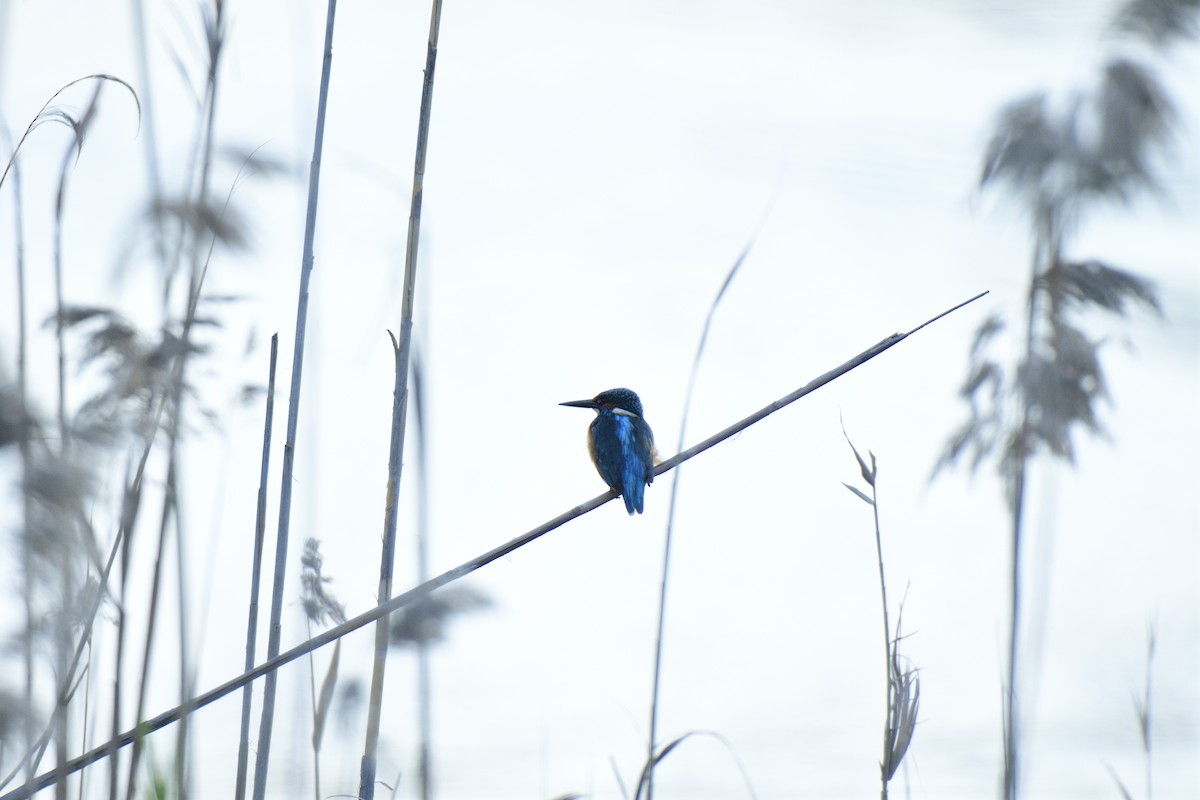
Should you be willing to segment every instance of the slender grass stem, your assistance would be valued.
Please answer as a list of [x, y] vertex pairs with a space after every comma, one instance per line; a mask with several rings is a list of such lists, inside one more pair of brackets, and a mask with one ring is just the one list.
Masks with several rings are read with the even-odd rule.
[[903, 601], [898, 612], [894, 635], [889, 620], [889, 607], [886, 590], [886, 576], [882, 551], [882, 530], [880, 520], [877, 483], [878, 467], [874, 453], [868, 450], [870, 464], [863, 458], [846, 433], [843, 425], [842, 431], [859, 465], [861, 476], [870, 489], [870, 495], [848, 483], [843, 485], [872, 508], [880, 586], [884, 642], [886, 693], [886, 704], [882, 754], [880, 765], [881, 786], [880, 793], [881, 800], [887, 800], [889, 793], [889, 783], [902, 763], [914, 735], [919, 705], [919, 682], [914, 669], [902, 669], [899, 653]]
[[[647, 751], [646, 800], [653, 800], [654, 790], [654, 765], [656, 761], [657, 736], [664, 633], [671, 546], [673, 538], [676, 507], [681, 471], [677, 469], [673, 475], [669, 505], [667, 528], [665, 536], [662, 572], [660, 588]], [[767, 216], [774, 204], [774, 197], [758, 229], [747, 242], [726, 276], [708, 311], [691, 368], [683, 406], [677, 450], [682, 450], [686, 439], [687, 424], [698, 372], [716, 310], [737, 273], [747, 257]]]
[[[124, 681], [124, 656], [128, 626], [125, 611], [131, 559], [133, 534], [141, 507], [142, 493], [146, 466], [166, 411], [167, 399], [163, 395], [147, 433], [138, 465], [132, 477], [126, 484], [122, 499], [121, 520], [115, 547], [119, 545], [122, 558], [121, 577], [117, 607], [117, 639], [114, 657], [114, 667], [111, 729], [113, 738], [119, 734], [122, 715], [122, 700]], [[109, 798], [118, 797], [119, 760], [114, 747], [109, 767]]]
[[[314, 734], [310, 739], [310, 746], [313, 752], [313, 800], [321, 800], [320, 754], [317, 738]], [[311, 651], [307, 657], [308, 664], [310, 696], [315, 729], [317, 723], [318, 709], [318, 701], [315, 683], [315, 660]], [[306, 619], [306, 627], [310, 639], [312, 634], [312, 624], [311, 619]]]
[[[378, 600], [382, 602], [391, 596], [394, 564], [398, 489], [401, 480], [408, 400], [408, 377], [411, 352], [416, 273], [429, 129], [442, 4], [441, 0], [433, 0], [419, 115], [406, 253], [400, 329], [398, 339], [394, 338], [395, 378], [392, 429], [388, 474], [384, 541], [382, 550]], [[389, 638], [387, 617], [377, 622], [371, 688], [368, 703], [368, 716], [363, 755], [361, 759], [359, 797], [363, 800], [372, 800], [374, 793], [380, 720]]]
[[[145, 18], [144, 0], [132, 0], [132, 18], [134, 29], [133, 40], [137, 58], [138, 75], [142, 86], [143, 103], [145, 122], [143, 140], [147, 174], [152, 203], [157, 206], [162, 197], [162, 183], [159, 168], [156, 129], [153, 113], [153, 95], [150, 73]], [[168, 268], [165, 234], [161, 216], [155, 214], [154, 235], [155, 251], [164, 274]]]
[[[314, 264], [314, 246], [320, 172], [332, 61], [333, 32], [336, 13], [336, 0], [329, 0], [328, 4], [319, 95], [315, 126], [313, 155], [309, 175], [308, 199], [299, 290], [288, 416], [282, 468], [280, 503], [270, 624], [268, 640], [268, 659], [275, 657], [280, 648], [281, 622], [290, 520], [295, 455], [297, 436], [310, 279]], [[277, 678], [272, 670], [265, 683], [262, 714], [260, 723], [253, 792], [254, 800], [264, 800], [269, 762]]]
[[[893, 648], [889, 618], [889, 609], [887, 600], [884, 561], [882, 553], [881, 528], [879, 518], [877, 488], [872, 474], [871, 486], [872, 492], [872, 506], [880, 583], [882, 616], [885, 638], [885, 675], [887, 690], [886, 694], [885, 735], [881, 773], [881, 800], [887, 800], [893, 738], [897, 723], [896, 702], [897, 686], [895, 678], [899, 678], [899, 668], [897, 654]], [[899, 641], [899, 631], [897, 631], [897, 648]]]
[[1156, 641], [1155, 628], [1151, 626], [1149, 631], [1148, 638], [1144, 692], [1138, 715], [1140, 732], [1142, 738], [1145, 757], [1144, 779], [1146, 800], [1153, 800], [1152, 784], [1152, 742], [1151, 731], [1152, 709], [1151, 702], [1152, 672]]
[[[401, 373], [402, 353], [394, 336], [392, 340], [395, 364], [393, 406], [388, 473], [386, 488], [384, 531], [381, 559], [378, 600], [383, 601], [390, 597], [392, 590], [398, 505], [398, 492], [401, 468], [406, 382]], [[376, 623], [372, 677], [368, 708], [368, 717], [364, 750], [361, 760], [359, 797], [368, 800], [373, 799], [377, 764], [376, 757], [382, 708], [382, 697], [389, 638], [388, 617], [383, 617]]]
[[[25, 273], [23, 207], [19, 165], [14, 160], [12, 167], [14, 204], [14, 240], [15, 248], [17, 324], [17, 383], [19, 422], [17, 429], [23, 477], [31, 475], [33, 467], [30, 414], [28, 408], [28, 360], [27, 301]], [[34, 721], [33, 704], [35, 688], [33, 633], [36, 623], [33, 568], [33, 553], [30, 530], [33, 520], [32, 498], [28, 492], [22, 491], [22, 532], [20, 540], [22, 574], [22, 594], [25, 611], [25, 627], [21, 634], [21, 643], [25, 688], [21, 711], [23, 723], [25, 754], [18, 766], [24, 773], [27, 780], [34, 776], [36, 769], [32, 757], [34, 746]], [[8, 130], [3, 128], [5, 142], [9, 143]]]
[[[163, 570], [163, 562], [169, 528], [174, 515], [173, 490], [176, 485], [175, 474], [175, 458], [169, 457], [167, 476], [160, 519], [157, 551], [151, 580], [150, 601], [140, 675], [135, 719], [142, 719], [149, 684]], [[132, 800], [136, 792], [138, 768], [142, 751], [143, 737], [139, 737], [133, 741], [126, 787], [125, 800]]]
[[62, 238], [68, 180], [71, 168], [79, 153], [83, 134], [95, 114], [103, 82], [96, 82], [91, 99], [83, 114], [75, 124], [75, 136], [64, 154], [61, 167], [55, 205], [53, 240], [54, 281], [56, 311], [55, 320], [55, 332], [58, 373], [57, 415], [60, 435], [60, 452], [65, 452], [70, 440], [66, 407], [66, 389], [65, 304], [63, 290], [63, 261]]
[[[279, 337], [276, 332], [271, 339], [262, 453], [256, 511], [254, 546], [247, 628], [245, 670], [251, 670], [255, 661], [263, 550], [265, 537], [267, 502], [267, 489], [273, 421], [274, 401]], [[244, 800], [248, 767], [249, 737], [252, 697], [252, 686], [248, 683], [243, 689], [238, 758], [235, 786], [235, 800]]]
[[[428, 556], [430, 479], [427, 456], [429, 445], [429, 429], [426, 398], [427, 372], [425, 359], [420, 356], [424, 348], [414, 348], [412, 363], [412, 379], [416, 432], [416, 473], [417, 515], [416, 560], [418, 584], [426, 582], [429, 576]], [[421, 800], [431, 800], [433, 780], [432, 771], [432, 743], [431, 676], [428, 641], [422, 637], [416, 640], [418, 725], [419, 746], [417, 778]], [[428, 335], [423, 340], [428, 347]]]
[[112, 75], [101, 73], [95, 73], [71, 81], [60, 87], [43, 105], [37, 114], [30, 122], [14, 148], [4, 169], [0, 174], [0, 187], [2, 187], [10, 171], [14, 166], [18, 155], [26, 140], [35, 128], [41, 124], [52, 119], [61, 122], [65, 122], [64, 115], [50, 111], [52, 105], [57, 98], [70, 88], [80, 83], [93, 80], [98, 81], [111, 81], [119, 84], [128, 90], [132, 96], [137, 107], [139, 122], [141, 115], [141, 105], [137, 94], [127, 82]]
[[[95, 115], [103, 82], [97, 82], [85, 111], [74, 124], [74, 138], [63, 157], [56, 196], [53, 237], [53, 252], [55, 299], [55, 333], [58, 372], [57, 393], [57, 413], [59, 433], [59, 454], [65, 456], [71, 445], [71, 432], [67, 421], [65, 320], [66, 310], [63, 289], [63, 250], [62, 239], [68, 181], [71, 168], [80, 151], [84, 133]], [[56, 769], [61, 773], [69, 751], [71, 712], [67, 703], [56, 703], [53, 716]], [[53, 621], [55, 670], [61, 675], [66, 669], [71, 635], [66, 618], [65, 609], [60, 609]], [[65, 562], [58, 571], [60, 602], [65, 605], [76, 589], [72, 584], [73, 572]], [[66, 800], [67, 783], [61, 779], [56, 785], [56, 799]]]
[[[1015, 446], [1009, 495], [1011, 533], [1010, 568], [1010, 618], [1007, 675], [1004, 696], [1003, 726], [1004, 740], [1003, 791], [1005, 800], [1016, 800], [1018, 793], [1019, 763], [1019, 712], [1018, 667], [1019, 661], [1023, 523], [1026, 480], [1030, 450], [1027, 444], [1030, 437], [1030, 418], [1029, 405], [1022, 393], [1017, 393], [1017, 442]], [[1030, 267], [1030, 280], [1028, 289], [1023, 359], [1026, 364], [1032, 363], [1039, 312], [1039, 298], [1042, 291], [1041, 275], [1059, 260], [1060, 239], [1056, 214], [1047, 211], [1039, 225]]]

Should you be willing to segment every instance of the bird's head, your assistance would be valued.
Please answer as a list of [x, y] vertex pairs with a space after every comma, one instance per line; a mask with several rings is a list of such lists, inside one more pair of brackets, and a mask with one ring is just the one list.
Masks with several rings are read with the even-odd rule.
[[563, 406], [589, 408], [599, 411], [606, 409], [639, 417], [643, 417], [643, 409], [640, 399], [636, 393], [626, 388], [615, 388], [600, 393], [590, 400], [578, 400], [559, 403]]

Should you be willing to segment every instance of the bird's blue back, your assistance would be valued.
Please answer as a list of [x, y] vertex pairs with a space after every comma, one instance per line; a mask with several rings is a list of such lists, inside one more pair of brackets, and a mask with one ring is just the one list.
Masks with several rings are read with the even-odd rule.
[[594, 462], [605, 483], [622, 494], [628, 514], [643, 513], [643, 498], [645, 486], [653, 481], [653, 437], [650, 427], [641, 417], [605, 408], [597, 410], [597, 415], [589, 427], [589, 447]]

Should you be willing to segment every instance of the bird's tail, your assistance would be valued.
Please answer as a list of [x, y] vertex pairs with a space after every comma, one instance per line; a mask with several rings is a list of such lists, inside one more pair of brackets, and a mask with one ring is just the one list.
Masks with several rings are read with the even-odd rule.
[[644, 492], [645, 484], [639, 481], [634, 481], [623, 493], [623, 498], [628, 514], [632, 516], [635, 512], [639, 514], [643, 513], [644, 507]]

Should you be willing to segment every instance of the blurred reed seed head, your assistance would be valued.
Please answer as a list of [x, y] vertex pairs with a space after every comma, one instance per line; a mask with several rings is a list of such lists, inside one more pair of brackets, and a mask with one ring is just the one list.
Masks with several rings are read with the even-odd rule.
[[[45, 646], [48, 653], [61, 656], [65, 635], [81, 626], [86, 619], [100, 589], [93, 575], [99, 571], [99, 550], [88, 516], [96, 499], [98, 483], [93, 467], [96, 451], [80, 443], [65, 447], [57, 435], [48, 439], [47, 432], [56, 428], [43, 424], [35, 413], [22, 411], [22, 404], [12, 384], [0, 382], [0, 451], [16, 449], [9, 446], [23, 442], [14, 481], [21, 497], [18, 526], [14, 526], [16, 562], [20, 565], [23, 581], [9, 590], [28, 606], [26, 613], [18, 616], [25, 624], [15, 633], [21, 647], [35, 649]], [[0, 686], [0, 694], [9, 687]]]
[[28, 502], [29, 515], [25, 527], [25, 535], [33, 553], [48, 562], [47, 566], [54, 573], [59, 566], [66, 567], [80, 552], [80, 533], [84, 525], [86, 501], [93, 495], [95, 481], [91, 470], [77, 458], [74, 450], [62, 455], [39, 446], [33, 451], [28, 470], [22, 479], [22, 490]]
[[8, 763], [5, 756], [10, 752], [10, 748], [20, 746], [25, 728], [25, 713], [27, 705], [24, 699], [15, 691], [7, 687], [0, 685], [0, 763]]
[[[977, 333], [961, 395], [971, 406], [970, 418], [950, 439], [934, 473], [966, 456], [972, 470], [995, 453], [1012, 504], [1025, 460], [1040, 451], [1073, 463], [1072, 429], [1081, 428], [1093, 435], [1105, 433], [1097, 405], [1109, 395], [1099, 352], [1106, 340], [1087, 334], [1084, 319], [1097, 310], [1122, 318], [1135, 307], [1161, 317], [1162, 310], [1154, 284], [1132, 271], [1093, 259], [1077, 260], [1068, 257], [1071, 238], [1085, 212], [1102, 204], [1127, 204], [1141, 192], [1161, 192], [1160, 174], [1180, 118], [1154, 71], [1144, 62], [1116, 55], [1107, 62], [1094, 89], [1076, 92], [1063, 107], [1052, 106], [1042, 92], [1015, 100], [1002, 110], [984, 159], [981, 187], [1001, 187], [1022, 206], [1030, 220], [1035, 246], [1025, 320], [1011, 327], [998, 315], [989, 316]], [[1168, 1], [1131, 3], [1118, 19], [1117, 30], [1147, 36], [1171, 13]], [[993, 356], [998, 338], [1005, 334], [1027, 340], [1017, 364]]]
[[492, 607], [492, 603], [489, 597], [474, 588], [463, 586], [454, 586], [439, 590], [433, 594], [416, 601], [392, 614], [391, 629], [391, 645], [398, 647], [440, 643], [446, 638], [448, 624], [455, 616]]
[[330, 620], [337, 625], [346, 621], [344, 605], [325, 589], [331, 579], [323, 574], [323, 557], [320, 551], [320, 540], [310, 537], [305, 541], [302, 562], [301, 582], [302, 586], [302, 603], [306, 617], [312, 624], [323, 625]]
[[200, 242], [216, 241], [231, 252], [245, 252], [250, 246], [250, 226], [245, 215], [233, 209], [228, 200], [200, 202], [192, 198], [172, 198], [160, 197], [152, 203], [147, 213], [148, 222], [165, 226], [180, 226], [189, 231], [193, 240]]
[[20, 529], [21, 544], [27, 555], [21, 560], [29, 572], [26, 576], [30, 589], [26, 597], [31, 606], [29, 618], [33, 629], [24, 632], [31, 640], [61, 637], [67, 631], [76, 629], [84, 623], [100, 589], [94, 576], [100, 569], [98, 546], [85, 512], [92, 504], [96, 483], [93, 472], [80, 456], [82, 451], [74, 449], [63, 455], [36, 444], [32, 450], [28, 469], [21, 484], [25, 499], [25, 524]]
[[1170, 44], [1175, 40], [1195, 38], [1198, 30], [1197, 12], [1200, 8], [1200, 0], [1132, 0], [1119, 9], [1113, 27], [1116, 32], [1130, 35], [1144, 40], [1152, 46], [1160, 48]]
[[[182, 380], [183, 370], [178, 368], [181, 358], [207, 353], [207, 347], [183, 339], [167, 326], [152, 336], [139, 331], [134, 324], [113, 309], [102, 307], [70, 306], [63, 310], [64, 326], [79, 336], [82, 344], [78, 367], [81, 372], [90, 368], [99, 372], [102, 382], [98, 390], [80, 406], [73, 421], [73, 434], [89, 442], [111, 445], [119, 443], [130, 434], [143, 442], [174, 414], [170, 401], [175, 395], [175, 384]], [[194, 393], [185, 383], [183, 393], [193, 397]]]
[[28, 421], [24, 419], [24, 415], [16, 388], [0, 375], [0, 451], [12, 444], [18, 443], [21, 439], [21, 432], [28, 427]]
[[1032, 222], [1040, 232], [1047, 224], [1071, 229], [1089, 201], [1104, 200], [1128, 203], [1137, 191], [1158, 189], [1154, 155], [1169, 144], [1178, 116], [1154, 71], [1148, 65], [1119, 56], [1109, 60], [1097, 87], [1092, 92], [1075, 92], [1060, 108], [1051, 103], [1044, 92], [1036, 92], [1009, 103], [1001, 113], [986, 152], [980, 186], [1002, 183], [1032, 214]]

